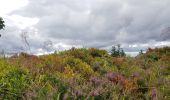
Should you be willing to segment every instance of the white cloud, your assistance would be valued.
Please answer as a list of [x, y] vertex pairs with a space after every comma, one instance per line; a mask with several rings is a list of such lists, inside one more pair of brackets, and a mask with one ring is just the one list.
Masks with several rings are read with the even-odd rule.
[[0, 16], [3, 16], [10, 13], [11, 12], [15, 10], [20, 9], [25, 6], [28, 5], [28, 0], [0, 0]]
[[32, 27], [34, 25], [38, 23], [39, 19], [37, 18], [33, 18], [25, 17], [18, 15], [10, 15], [12, 16], [8, 16], [8, 19], [12, 21], [12, 23], [20, 29], [24, 29], [28, 27]]

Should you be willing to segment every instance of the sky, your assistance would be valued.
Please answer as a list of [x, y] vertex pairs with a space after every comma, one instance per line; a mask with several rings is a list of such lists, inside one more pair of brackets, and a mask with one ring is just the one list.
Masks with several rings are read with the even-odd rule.
[[157, 47], [170, 46], [170, 22], [169, 18], [170, 14], [170, 0], [106, 0], [0, 0], [0, 15], [5, 21], [6, 26], [5, 30], [0, 30], [0, 34], [3, 36], [0, 39], [0, 49], [9, 52], [18, 52], [28, 50], [28, 48], [20, 34], [26, 33], [27, 40], [29, 44], [30, 48], [30, 52], [38, 54], [42, 53], [68, 49], [72, 47], [84, 47], [88, 48], [92, 47], [105, 49], [110, 50], [111, 46], [114, 45], [121, 44], [122, 48], [130, 55], [136, 55], [141, 49], [145, 50], [149, 47], [153, 48]]

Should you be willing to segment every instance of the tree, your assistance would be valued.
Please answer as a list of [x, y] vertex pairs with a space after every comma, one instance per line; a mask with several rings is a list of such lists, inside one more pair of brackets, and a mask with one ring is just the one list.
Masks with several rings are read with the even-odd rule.
[[48, 40], [44, 42], [43, 47], [47, 52], [49, 52], [53, 50], [53, 42], [50, 40]]
[[116, 47], [114, 46], [112, 46], [111, 52], [111, 56], [114, 56], [112, 57], [117, 56], [116, 53]]
[[116, 45], [118, 46], [112, 46], [111, 52], [111, 56], [116, 57], [122, 57], [126, 56], [125, 52], [124, 51], [120, 46], [120, 44]]
[[143, 50], [140, 50], [139, 54], [142, 55], [143, 54]]
[[[2, 18], [1, 16], [0, 18], [0, 31], [2, 28], [3, 30], [5, 26], [4, 22], [5, 23], [3, 19]], [[0, 36], [1, 38], [1, 33]]]
[[120, 54], [122, 57], [126, 56], [126, 55], [123, 49], [122, 49], [120, 53]]
[[120, 44], [118, 44], [117, 47], [117, 53], [120, 57], [120, 50], [121, 52]]
[[166, 27], [166, 28], [162, 30], [160, 37], [164, 40], [170, 39], [170, 27]]
[[0, 31], [2, 28], [3, 30], [5, 26], [4, 22], [5, 23], [3, 19], [2, 18], [1, 16], [0, 18]]
[[20, 35], [20, 36], [25, 47], [25, 50], [29, 50], [30, 53], [31, 49], [30, 51], [30, 45], [28, 41], [28, 38], [29, 36], [27, 31], [22, 31]]

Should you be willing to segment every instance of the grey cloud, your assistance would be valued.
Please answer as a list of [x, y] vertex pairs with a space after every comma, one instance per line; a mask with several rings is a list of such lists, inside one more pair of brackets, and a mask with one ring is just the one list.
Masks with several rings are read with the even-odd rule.
[[[152, 40], [157, 42], [165, 40], [169, 41], [170, 33], [166, 32], [162, 33], [162, 29], [163, 30], [169, 26], [170, 26], [170, 22], [169, 18], [170, 14], [169, 0], [144, 0], [140, 1], [132, 0], [29, 0], [29, 5], [22, 9], [13, 12], [9, 15], [16, 14], [28, 17], [35, 17], [39, 18], [39, 23], [35, 26], [39, 31], [38, 35], [44, 39], [41, 40], [34, 38], [31, 39], [33, 47], [40, 47], [41, 41], [51, 39], [55, 43], [61, 41], [64, 43], [80, 45], [84, 45], [88, 47], [98, 47], [100, 48], [109, 46], [115, 44], [120, 43], [122, 44], [147, 43]], [[81, 40], [77, 43], [76, 40]]]

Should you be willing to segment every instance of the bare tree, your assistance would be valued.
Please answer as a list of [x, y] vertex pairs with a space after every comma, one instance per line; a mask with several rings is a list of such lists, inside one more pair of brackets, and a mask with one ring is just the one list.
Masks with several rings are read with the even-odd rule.
[[50, 52], [53, 48], [53, 44], [51, 40], [48, 40], [44, 42], [43, 46], [44, 50], [47, 50], [45, 51]]
[[170, 27], [166, 27], [168, 28], [163, 29], [160, 37], [163, 39], [161, 40], [169, 40], [170, 38]]
[[20, 35], [21, 38], [24, 45], [26, 52], [28, 50], [30, 53], [30, 45], [28, 41], [29, 36], [27, 31], [22, 31]]

